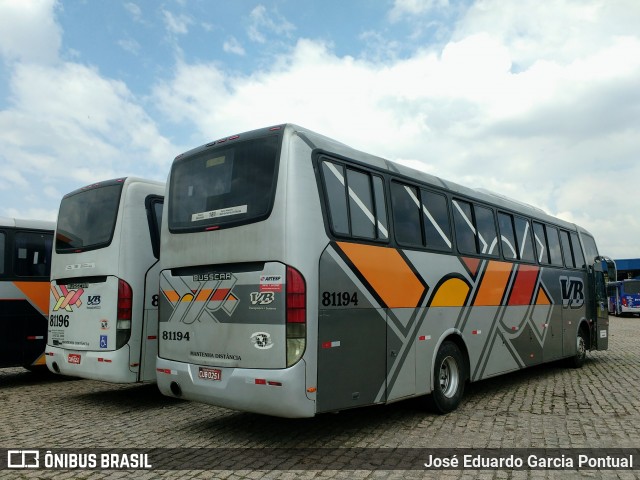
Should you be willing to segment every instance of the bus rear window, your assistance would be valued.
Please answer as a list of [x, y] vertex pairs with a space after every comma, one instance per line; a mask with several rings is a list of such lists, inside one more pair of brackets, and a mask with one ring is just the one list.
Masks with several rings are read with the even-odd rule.
[[172, 167], [168, 206], [168, 223], [171, 231], [192, 231], [210, 227], [223, 226], [227, 227], [259, 221], [268, 217], [273, 206], [280, 136], [270, 136], [207, 149], [177, 160]]
[[60, 207], [56, 232], [55, 246], [57, 253], [67, 253], [82, 250], [82, 251], [106, 247], [111, 243], [116, 222], [123, 182], [119, 182], [78, 190], [63, 197]]

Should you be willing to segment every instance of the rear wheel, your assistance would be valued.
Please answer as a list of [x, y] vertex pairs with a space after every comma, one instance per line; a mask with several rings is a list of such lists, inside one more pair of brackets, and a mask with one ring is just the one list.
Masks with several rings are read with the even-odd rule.
[[435, 411], [441, 414], [447, 413], [456, 409], [460, 403], [464, 392], [464, 386], [466, 379], [466, 366], [463, 355], [455, 343], [446, 340], [440, 347], [436, 356], [434, 368], [434, 387], [431, 397], [431, 404]]
[[587, 332], [586, 329], [581, 327], [577, 332], [576, 341], [576, 352], [574, 356], [570, 359], [572, 367], [576, 368], [580, 368], [584, 363], [586, 358], [586, 354], [588, 342]]

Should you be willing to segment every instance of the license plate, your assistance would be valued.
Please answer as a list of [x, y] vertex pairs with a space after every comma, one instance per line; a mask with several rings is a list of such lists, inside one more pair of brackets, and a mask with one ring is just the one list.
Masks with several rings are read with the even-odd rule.
[[68, 363], [73, 364], [80, 364], [81, 362], [81, 355], [79, 354], [68, 354]]
[[220, 369], [209, 368], [203, 367], [199, 367], [198, 377], [205, 380], [220, 381], [222, 372]]

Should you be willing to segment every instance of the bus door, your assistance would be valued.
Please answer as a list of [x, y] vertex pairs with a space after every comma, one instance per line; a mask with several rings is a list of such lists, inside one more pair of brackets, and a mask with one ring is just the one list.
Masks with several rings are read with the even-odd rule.
[[[140, 369], [138, 375], [138, 381], [156, 380], [156, 360], [158, 349], [158, 313], [159, 291], [159, 280], [161, 268], [159, 261], [155, 262], [145, 274], [144, 288], [145, 292], [140, 358]], [[160, 230], [163, 207], [163, 197], [158, 195], [150, 195], [145, 201], [152, 250], [155, 258], [159, 260], [160, 238]]]
[[587, 314], [593, 319], [594, 323], [592, 330], [592, 347], [598, 350], [606, 350], [608, 347], [609, 324], [608, 311], [608, 303], [605, 276], [606, 271], [611, 279], [612, 271], [615, 279], [615, 265], [612, 260], [605, 257], [596, 257], [593, 265], [590, 269], [589, 277], [591, 300]]

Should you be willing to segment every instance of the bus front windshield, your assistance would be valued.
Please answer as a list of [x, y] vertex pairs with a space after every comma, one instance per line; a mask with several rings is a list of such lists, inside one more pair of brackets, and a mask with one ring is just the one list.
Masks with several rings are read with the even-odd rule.
[[277, 134], [254, 139], [223, 144], [184, 157], [175, 162], [171, 172], [170, 181], [168, 221], [170, 230], [175, 232], [201, 230], [205, 228], [221, 226], [227, 227], [259, 221], [268, 217], [271, 211], [275, 194], [275, 186], [280, 138]]
[[104, 184], [94, 187], [79, 190], [63, 197], [60, 207], [57, 226], [55, 243], [56, 253], [74, 252], [106, 247], [110, 244], [115, 227], [123, 182]]

